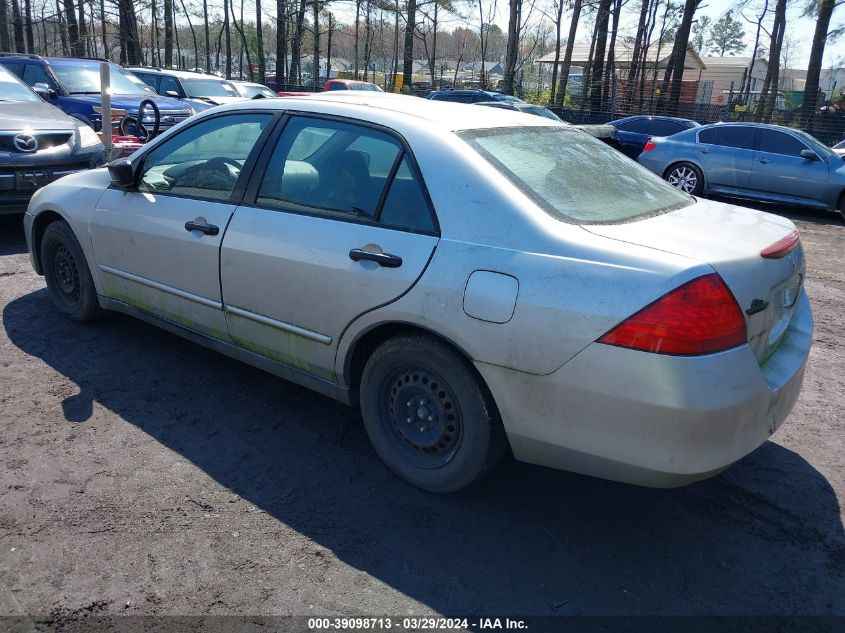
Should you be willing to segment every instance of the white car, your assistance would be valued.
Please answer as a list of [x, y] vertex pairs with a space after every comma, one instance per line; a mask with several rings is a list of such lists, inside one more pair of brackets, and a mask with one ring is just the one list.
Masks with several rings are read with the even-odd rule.
[[35, 193], [24, 220], [34, 268], [45, 275], [51, 298], [61, 314], [82, 322], [102, 310], [123, 311], [354, 406], [359, 405], [374, 448], [389, 467], [417, 487], [440, 492], [462, 489], [490, 470], [508, 446], [519, 460], [645, 485], [676, 486], [715, 474], [759, 446], [784, 422], [799, 394], [812, 336], [812, 318], [804, 284], [804, 256], [794, 224], [781, 217], [689, 197], [605, 145], [573, 127], [514, 112], [350, 90], [327, 97], [253, 101], [213, 108], [159, 136], [125, 162], [65, 178]]

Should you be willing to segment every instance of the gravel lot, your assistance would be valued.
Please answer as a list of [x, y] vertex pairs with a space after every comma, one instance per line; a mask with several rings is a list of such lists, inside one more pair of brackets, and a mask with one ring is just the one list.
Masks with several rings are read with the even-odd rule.
[[808, 262], [808, 286], [816, 318], [815, 343], [800, 400], [787, 424], [765, 445], [720, 476], [683, 489], [666, 491], [643, 489], [507, 461], [479, 486], [457, 495], [435, 496], [418, 491], [392, 477], [370, 448], [358, 416], [341, 405], [121, 315], [86, 325], [69, 324], [51, 309], [42, 278], [32, 272], [18, 218], [0, 216], [0, 615], [25, 614], [58, 622], [81, 615], [148, 614], [472, 614], [845, 615], [845, 543], [842, 505], [845, 500], [845, 358], [840, 340], [845, 311], [845, 226], [836, 215], [786, 210], [802, 231]]

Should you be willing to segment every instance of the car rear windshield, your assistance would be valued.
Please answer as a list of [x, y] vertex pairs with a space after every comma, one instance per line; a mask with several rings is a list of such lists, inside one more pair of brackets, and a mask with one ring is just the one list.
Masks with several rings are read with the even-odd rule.
[[504, 176], [552, 216], [565, 221], [581, 224], [616, 223], [666, 212], [693, 204], [692, 198], [676, 189], [611, 147], [577, 129], [560, 126], [527, 126], [462, 131], [458, 134], [487, 160]]

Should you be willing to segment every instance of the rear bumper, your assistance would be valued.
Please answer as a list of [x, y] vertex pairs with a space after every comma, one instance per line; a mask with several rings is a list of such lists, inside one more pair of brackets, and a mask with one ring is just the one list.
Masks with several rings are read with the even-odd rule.
[[806, 293], [802, 293], [799, 306], [779, 348], [761, 368], [748, 345], [702, 357], [678, 357], [646, 353], [593, 343], [553, 374], [537, 376], [477, 363], [497, 402], [514, 454], [519, 460], [635, 484], [659, 487], [684, 485], [719, 472], [764, 443], [786, 419], [799, 395], [812, 337], [812, 317]]

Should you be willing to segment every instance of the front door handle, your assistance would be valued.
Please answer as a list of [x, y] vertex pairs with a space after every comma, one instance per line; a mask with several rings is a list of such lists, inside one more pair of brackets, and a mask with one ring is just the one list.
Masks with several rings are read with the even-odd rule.
[[769, 164], [771, 161], [769, 159], [765, 158], [761, 158], [760, 160], [759, 158], [759, 162], [763, 164]]
[[215, 225], [207, 224], [200, 224], [193, 221], [187, 221], [185, 224], [185, 229], [188, 231], [199, 231], [207, 235], [217, 235], [219, 232], [219, 227]]
[[349, 257], [354, 261], [367, 260], [377, 262], [381, 267], [393, 268], [397, 268], [401, 266], [403, 261], [399, 256], [386, 253], [377, 253], [365, 251], [357, 248], [349, 251]]

